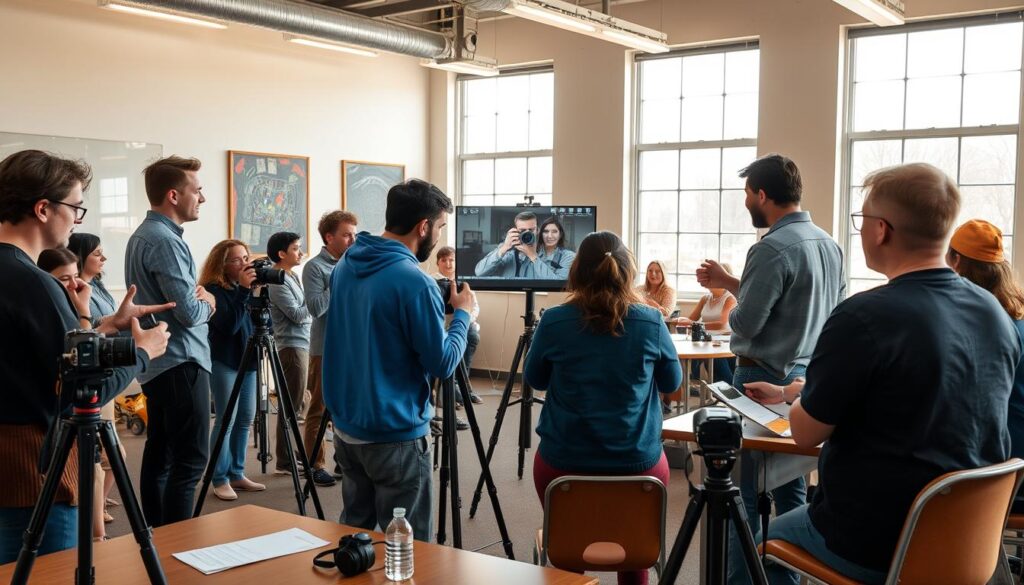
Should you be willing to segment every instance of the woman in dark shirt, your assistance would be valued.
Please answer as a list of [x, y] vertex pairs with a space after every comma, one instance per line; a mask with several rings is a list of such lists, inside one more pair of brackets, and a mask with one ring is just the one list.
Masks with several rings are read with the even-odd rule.
[[[217, 419], [212, 430], [213, 439], [219, 435], [222, 425], [227, 425], [228, 431], [213, 472], [213, 492], [216, 497], [228, 501], [237, 499], [237, 491], [262, 491], [266, 486], [254, 482], [243, 476], [249, 429], [254, 416], [256, 403], [256, 379], [255, 360], [247, 364], [241, 364], [242, 353], [254, 327], [245, 310], [256, 275], [249, 261], [249, 250], [245, 243], [237, 240], [224, 240], [215, 245], [208, 256], [199, 279], [199, 284], [215, 296], [217, 310], [209, 321], [209, 335], [212, 363], [211, 387]], [[236, 377], [241, 370], [242, 384], [234, 415], [225, 422], [225, 411]]]

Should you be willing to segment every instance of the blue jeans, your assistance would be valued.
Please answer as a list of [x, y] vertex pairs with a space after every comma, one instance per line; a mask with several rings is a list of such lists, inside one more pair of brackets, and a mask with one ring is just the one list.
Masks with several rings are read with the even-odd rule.
[[[48, 516], [38, 554], [42, 555], [76, 547], [77, 543], [77, 523], [78, 517], [77, 508], [64, 503], [54, 503]], [[0, 564], [16, 561], [23, 544], [24, 533], [28, 526], [34, 507], [24, 508], [0, 508]]]
[[[760, 521], [757, 511], [758, 487], [758, 478], [761, 471], [760, 458], [753, 456], [748, 450], [740, 459], [740, 487], [749, 526], [756, 542], [759, 538], [760, 530]], [[779, 516], [806, 504], [806, 484], [802, 476], [770, 491], [774, 499], [776, 512]], [[803, 377], [807, 368], [798, 366], [792, 370], [786, 378], [780, 379], [775, 377], [762, 368], [742, 366], [735, 369], [733, 386], [742, 391], [744, 382], [765, 381], [773, 384], [784, 385], [791, 383], [796, 377]], [[734, 529], [730, 525], [729, 534], [728, 585], [749, 585], [752, 581], [745, 565], [739, 539]]]
[[[872, 585], [883, 584], [886, 577], [885, 573], [866, 568], [846, 560], [833, 553], [827, 548], [824, 538], [815, 528], [810, 519], [808, 511], [809, 506], [807, 504], [776, 517], [769, 526], [768, 539], [780, 539], [797, 545], [822, 562], [838, 572], [858, 582]], [[769, 564], [766, 569], [770, 585], [786, 585], [799, 583], [799, 576], [779, 565]]]
[[[227, 424], [227, 433], [214, 469], [212, 484], [218, 486], [244, 478], [244, 466], [250, 426], [253, 420], [256, 406], [256, 371], [245, 372], [235, 412]], [[215, 411], [217, 415], [211, 436], [211, 447], [221, 429], [227, 404], [235, 381], [236, 369], [219, 362], [213, 361], [211, 385]]]
[[[733, 381], [736, 358], [714, 358], [713, 363], [712, 382], [726, 381], [732, 383]], [[694, 360], [691, 364], [691, 379], [695, 380], [699, 379], [699, 372], [703, 360]]]

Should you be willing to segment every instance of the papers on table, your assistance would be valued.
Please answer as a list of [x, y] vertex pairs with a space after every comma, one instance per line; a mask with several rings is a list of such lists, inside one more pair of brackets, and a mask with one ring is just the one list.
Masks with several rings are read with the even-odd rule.
[[206, 574], [211, 574], [260, 561], [315, 549], [331, 544], [296, 527], [258, 537], [172, 554], [178, 560]]

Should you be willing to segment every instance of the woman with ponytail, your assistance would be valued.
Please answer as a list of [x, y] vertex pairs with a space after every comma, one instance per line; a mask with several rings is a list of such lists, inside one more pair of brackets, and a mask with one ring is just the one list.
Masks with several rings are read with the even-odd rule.
[[[541, 412], [537, 430], [540, 440], [534, 464], [534, 483], [542, 504], [548, 483], [563, 475], [651, 475], [668, 484], [669, 470], [661, 444], [662, 418], [658, 393], [671, 393], [681, 384], [682, 373], [676, 352], [660, 311], [643, 303], [633, 286], [637, 271], [633, 257], [617, 235], [610, 232], [591, 233], [582, 241], [568, 276], [569, 297], [566, 303], [546, 310], [536, 329], [523, 374], [532, 387], [547, 391], [545, 407]], [[619, 583], [647, 583], [647, 571], [619, 573]]]

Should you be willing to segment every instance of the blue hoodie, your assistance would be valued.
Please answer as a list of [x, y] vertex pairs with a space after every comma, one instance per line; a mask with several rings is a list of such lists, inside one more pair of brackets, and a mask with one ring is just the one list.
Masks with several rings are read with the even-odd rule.
[[427, 435], [432, 414], [430, 377], [446, 378], [452, 375], [464, 352], [470, 314], [457, 309], [447, 333], [444, 326], [444, 304], [436, 282], [421, 270], [413, 253], [402, 243], [362, 232], [334, 269], [330, 281], [331, 296], [327, 316], [323, 357], [323, 397], [333, 422], [341, 431], [359, 440], [378, 443], [414, 440]]

